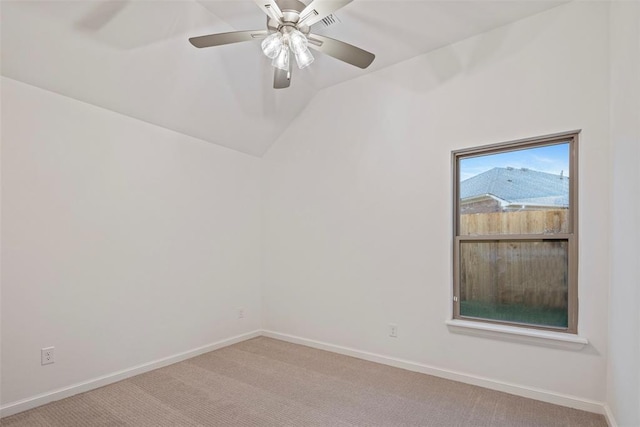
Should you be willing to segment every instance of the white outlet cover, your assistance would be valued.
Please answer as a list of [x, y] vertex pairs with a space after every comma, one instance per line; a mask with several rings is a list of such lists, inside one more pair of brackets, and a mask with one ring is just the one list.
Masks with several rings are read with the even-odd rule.
[[397, 338], [398, 328], [399, 327], [395, 324], [389, 324], [389, 336], [392, 337]]
[[42, 348], [41, 351], [41, 365], [53, 364], [55, 362], [54, 355], [54, 351], [55, 347], [48, 347], [46, 348]]

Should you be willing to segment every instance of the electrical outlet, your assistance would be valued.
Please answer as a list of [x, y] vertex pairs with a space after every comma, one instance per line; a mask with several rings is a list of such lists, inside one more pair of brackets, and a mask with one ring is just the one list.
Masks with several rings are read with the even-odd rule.
[[237, 315], [238, 319], [243, 319], [245, 315], [245, 312], [243, 308], [239, 308], [237, 312]]
[[395, 338], [397, 338], [398, 330], [398, 326], [395, 324], [389, 324], [389, 336]]
[[54, 347], [49, 347], [45, 348], [41, 348], [41, 365], [53, 364], [55, 362], [54, 357]]

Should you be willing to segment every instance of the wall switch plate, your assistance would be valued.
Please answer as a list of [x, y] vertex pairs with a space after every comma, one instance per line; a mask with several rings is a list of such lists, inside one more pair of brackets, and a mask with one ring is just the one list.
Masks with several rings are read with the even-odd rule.
[[395, 324], [389, 324], [389, 336], [395, 338], [397, 338], [398, 330], [398, 326]]
[[54, 347], [49, 347], [45, 348], [41, 348], [41, 365], [53, 364], [55, 362], [54, 357]]

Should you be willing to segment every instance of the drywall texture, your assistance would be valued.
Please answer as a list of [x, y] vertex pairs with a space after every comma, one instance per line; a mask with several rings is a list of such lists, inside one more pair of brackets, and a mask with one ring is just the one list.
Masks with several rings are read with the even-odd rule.
[[[216, 341], [260, 328], [260, 160], [5, 78], [2, 82], [2, 376], [2, 405], [32, 396], [216, 342]], [[40, 348], [55, 345], [55, 365], [40, 366]], [[237, 308], [245, 308], [245, 319], [237, 319]]]
[[[606, 3], [574, 2], [320, 92], [265, 157], [264, 275], [265, 329], [422, 363], [430, 366], [599, 402], [605, 400], [609, 263], [608, 233], [609, 215], [609, 84], [608, 7]], [[580, 300], [579, 333], [591, 342], [582, 350], [569, 350], [453, 333], [443, 323], [451, 316], [451, 251], [452, 245], [451, 150], [578, 129], [582, 129], [580, 144]], [[398, 324], [398, 338], [388, 337], [388, 323]]]
[[640, 305], [640, 291], [638, 282], [640, 275], [640, 228], [638, 221], [640, 212], [640, 2], [612, 2], [610, 20], [611, 36], [610, 40], [611, 50], [611, 169], [612, 173], [611, 204], [614, 208], [611, 213], [612, 240], [611, 251], [611, 274], [607, 401], [619, 426], [640, 426], [640, 318], [638, 313]]

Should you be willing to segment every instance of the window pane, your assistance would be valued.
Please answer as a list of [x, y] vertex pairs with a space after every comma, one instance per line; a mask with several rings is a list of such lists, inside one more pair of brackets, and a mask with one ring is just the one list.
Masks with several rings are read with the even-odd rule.
[[459, 235], [569, 233], [569, 142], [551, 145], [459, 159], [459, 208], [460, 212], [459, 225]]
[[568, 324], [568, 243], [565, 239], [552, 241], [500, 241], [460, 242], [460, 315], [506, 322], [513, 322], [552, 327], [566, 328]]

